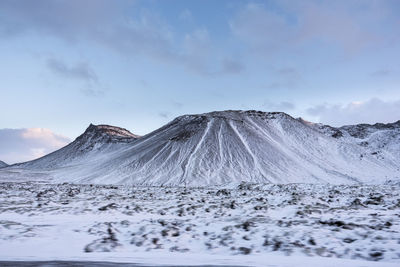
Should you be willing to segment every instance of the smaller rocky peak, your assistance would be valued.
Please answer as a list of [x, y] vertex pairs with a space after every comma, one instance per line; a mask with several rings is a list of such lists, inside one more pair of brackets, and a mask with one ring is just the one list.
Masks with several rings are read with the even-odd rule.
[[79, 142], [92, 143], [106, 143], [129, 142], [137, 139], [141, 136], [136, 135], [132, 133], [126, 129], [114, 126], [108, 125], [98, 125], [90, 124], [83, 134], [75, 140]]
[[343, 126], [338, 129], [340, 129], [347, 132], [350, 136], [363, 139], [369, 136], [373, 133], [377, 131], [386, 130], [396, 131], [400, 131], [400, 120], [392, 123], [387, 123], [363, 124], [349, 125]]
[[95, 126], [97, 130], [107, 134], [111, 136], [117, 136], [129, 138], [138, 138], [141, 137], [132, 133], [128, 130], [124, 128], [117, 127], [108, 125], [98, 125], [96, 126]]

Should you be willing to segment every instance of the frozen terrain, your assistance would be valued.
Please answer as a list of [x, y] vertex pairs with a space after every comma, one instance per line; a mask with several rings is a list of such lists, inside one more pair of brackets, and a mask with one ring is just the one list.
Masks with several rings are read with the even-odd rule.
[[107, 185], [50, 184], [33, 182], [13, 183], [0, 183], [0, 260], [58, 260], [67, 259], [120, 261], [146, 263], [185, 264], [221, 264], [249, 266], [292, 266], [295, 261], [297, 266], [395, 266], [400, 264], [400, 185], [355, 185], [289, 184], [283, 185], [242, 183], [235, 186], [223, 188], [142, 187]]
[[244, 181], [258, 183], [326, 183], [338, 184], [383, 183], [389, 181], [398, 181], [400, 176], [400, 162], [396, 153], [399, 137], [393, 138], [390, 144], [382, 141], [386, 132], [378, 131], [367, 138], [377, 140], [374, 144], [385, 143], [385, 149], [380, 149], [378, 153], [348, 138], [338, 138], [329, 132], [332, 128], [318, 127], [280, 112], [240, 111], [223, 111], [202, 114], [181, 116], [157, 130], [142, 137], [138, 137], [126, 130], [117, 127], [101, 125], [97, 126], [92, 125], [71, 144], [53, 153], [39, 159], [5, 168], [0, 171], [0, 180], [8, 179], [20, 172], [29, 178], [28, 171], [34, 175], [39, 172], [49, 181], [59, 183], [63, 182], [104, 184], [198, 186], [229, 184]]
[[[73, 142], [61, 149], [36, 160], [0, 168], [0, 265], [9, 266], [30, 266], [36, 260], [35, 267], [62, 264], [66, 266], [83, 266], [90, 261], [106, 261], [92, 265], [114, 266], [114, 262], [136, 263], [140, 266], [172, 265], [280, 266], [367, 266], [400, 266], [400, 123], [345, 126], [338, 128], [312, 123], [278, 112], [267, 113], [256, 111], [223, 111], [179, 117], [157, 130], [142, 137], [121, 128], [107, 125], [90, 125], [85, 132]], [[73, 259], [84, 263], [68, 262]]]

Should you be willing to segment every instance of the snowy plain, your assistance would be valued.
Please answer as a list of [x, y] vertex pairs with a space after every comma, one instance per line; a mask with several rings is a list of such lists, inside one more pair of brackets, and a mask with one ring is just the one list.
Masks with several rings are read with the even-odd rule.
[[18, 183], [2, 182], [0, 186], [0, 260], [88, 260], [120, 262], [133, 262], [143, 264], [259, 266], [398, 266], [400, 262], [400, 185], [361, 185], [289, 184], [283, 185], [243, 183], [222, 188], [210, 187], [193, 188], [173, 187], [140, 187], [136, 186], [51, 184], [43, 182], [22, 182]]

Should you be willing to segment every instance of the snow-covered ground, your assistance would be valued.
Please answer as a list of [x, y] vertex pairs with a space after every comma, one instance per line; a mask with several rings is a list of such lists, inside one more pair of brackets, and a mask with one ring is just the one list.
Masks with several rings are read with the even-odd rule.
[[245, 183], [223, 188], [135, 187], [129, 186], [53, 184], [34, 182], [9, 183], [4, 181], [0, 186], [0, 260], [102, 260], [120, 262], [133, 262], [145, 264], [218, 264], [250, 266], [400, 266], [400, 185], [354, 185], [290, 184], [282, 185]]

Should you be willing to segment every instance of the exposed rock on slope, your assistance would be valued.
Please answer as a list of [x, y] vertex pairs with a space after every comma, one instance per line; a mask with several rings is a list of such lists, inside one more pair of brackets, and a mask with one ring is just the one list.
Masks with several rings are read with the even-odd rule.
[[8, 166], [9, 165], [4, 162], [0, 160], [0, 168], [3, 168]]
[[377, 123], [372, 125], [368, 124], [348, 125], [337, 128], [321, 124], [313, 124], [313, 127], [319, 131], [325, 134], [333, 137], [345, 142], [354, 143], [366, 148], [366, 149], [370, 154], [383, 159], [388, 156], [400, 161], [400, 120], [396, 122], [387, 124]]

